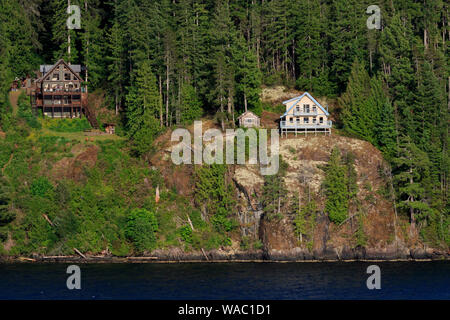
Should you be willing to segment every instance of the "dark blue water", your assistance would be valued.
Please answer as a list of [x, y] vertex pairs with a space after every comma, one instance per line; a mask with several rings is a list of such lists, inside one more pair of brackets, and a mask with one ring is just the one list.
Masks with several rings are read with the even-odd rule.
[[[0, 265], [0, 299], [450, 299], [450, 263], [443, 261], [437, 262], [395, 262], [373, 263], [354, 262], [344, 263], [216, 263], [150, 264], [80, 264], [81, 272], [81, 290], [68, 290], [66, 286], [67, 277], [65, 264], [8, 264]], [[367, 290], [366, 281], [370, 275], [365, 272], [370, 264], [377, 264], [381, 270], [381, 290]]]

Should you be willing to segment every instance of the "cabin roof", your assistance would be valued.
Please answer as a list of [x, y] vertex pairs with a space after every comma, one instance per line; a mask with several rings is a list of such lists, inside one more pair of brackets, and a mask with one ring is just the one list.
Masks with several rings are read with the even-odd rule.
[[248, 116], [252, 116], [258, 118], [260, 117], [258, 116], [252, 112], [250, 111], [246, 111], [248, 112], [245, 112], [238, 117], [237, 119], [238, 119]]
[[[54, 69], [62, 63], [63, 64], [67, 67], [69, 71], [71, 71], [81, 82], [82, 80], [77, 71], [79, 69], [81, 72], [81, 66], [79, 65], [70, 65], [66, 63], [63, 59], [59, 59], [54, 65], [52, 65], [50, 69], [44, 73], [41, 77], [36, 80], [36, 82], [41, 82], [49, 73], [53, 72]], [[50, 65], [41, 65], [41, 67], [43, 70]], [[76, 70], [74, 68], [72, 67], [76, 67]], [[43, 72], [42, 69], [41, 72]]]
[[297, 101], [279, 118], [281, 118], [287, 115], [292, 108], [297, 104], [295, 103], [302, 99], [305, 95], [311, 99], [327, 116], [329, 116], [329, 112], [311, 95], [307, 92], [305, 92], [301, 95], [282, 102], [284, 104], [289, 103], [287, 102]]
[[[40, 72], [43, 74], [45, 74], [49, 72], [54, 66], [55, 65], [40, 65]], [[77, 65], [79, 64], [75, 65], [70, 65], [71, 68], [74, 72], [79, 73], [81, 72], [81, 65]]]

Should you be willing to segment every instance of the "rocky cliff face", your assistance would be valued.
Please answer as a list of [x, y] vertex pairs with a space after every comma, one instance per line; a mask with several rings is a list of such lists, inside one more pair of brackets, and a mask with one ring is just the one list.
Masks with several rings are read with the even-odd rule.
[[[229, 180], [234, 184], [236, 205], [233, 214], [239, 222], [239, 235], [233, 235], [233, 247], [216, 250], [205, 253], [211, 259], [227, 260], [254, 259], [289, 260], [328, 260], [373, 259], [440, 258], [442, 253], [423, 246], [416, 237], [411, 237], [408, 231], [408, 220], [398, 218], [389, 192], [390, 182], [388, 176], [389, 170], [379, 150], [367, 142], [357, 139], [334, 135], [321, 135], [295, 136], [291, 134], [288, 138], [280, 138], [280, 155], [288, 166], [284, 180], [287, 198], [291, 198], [295, 193], [302, 199], [309, 197], [317, 203], [312, 233], [301, 241], [294, 234], [294, 215], [286, 205], [281, 210], [281, 216], [277, 219], [268, 219], [263, 212], [261, 199], [264, 177], [260, 175], [259, 165], [234, 165], [229, 168]], [[349, 219], [340, 225], [331, 223], [324, 209], [326, 200], [322, 187], [325, 174], [321, 168], [328, 162], [333, 147], [338, 147], [343, 155], [350, 152], [354, 155], [357, 175], [358, 192], [349, 209]], [[176, 184], [179, 193], [191, 199], [193, 190], [189, 182], [193, 171], [191, 165], [179, 166], [174, 167], [170, 162], [170, 147], [165, 143], [160, 148], [166, 151], [151, 160], [152, 164], [161, 170], [167, 185]], [[239, 248], [239, 243], [244, 237], [262, 243], [262, 249], [243, 251]], [[169, 259], [189, 259], [192, 254], [164, 252], [160, 254], [161, 258]], [[204, 252], [198, 252], [194, 258], [207, 259]], [[169, 132], [161, 141], [168, 141]], [[358, 218], [362, 216], [362, 224]], [[363, 237], [364, 241], [357, 237]]]
[[[250, 223], [253, 228], [246, 229], [246, 234], [261, 239], [265, 258], [286, 260], [322, 259], [387, 258], [406, 258], [410, 253], [408, 248], [419, 246], [417, 239], [405, 237], [407, 222], [396, 218], [393, 205], [386, 190], [389, 185], [389, 180], [382, 172], [389, 172], [380, 152], [368, 142], [340, 136], [316, 135], [318, 136], [301, 136], [280, 139], [280, 154], [288, 166], [287, 173], [284, 179], [288, 198], [297, 193], [301, 199], [312, 196], [317, 202], [314, 230], [307, 241], [301, 241], [294, 235], [294, 215], [284, 208], [282, 219], [269, 220], [261, 212], [262, 207], [260, 201], [264, 179], [259, 173], [258, 166], [236, 166], [233, 177], [240, 199], [238, 210], [240, 216], [245, 217], [242, 222]], [[341, 225], [331, 223], [324, 209], [326, 199], [321, 188], [325, 173], [320, 167], [326, 164], [334, 147], [338, 147], [342, 154], [353, 153], [355, 157], [355, 167], [357, 174], [358, 193], [354, 202], [359, 204], [350, 206], [349, 219]], [[357, 232], [365, 238], [364, 245], [358, 244]], [[363, 216], [362, 226], [356, 218], [357, 213]]]

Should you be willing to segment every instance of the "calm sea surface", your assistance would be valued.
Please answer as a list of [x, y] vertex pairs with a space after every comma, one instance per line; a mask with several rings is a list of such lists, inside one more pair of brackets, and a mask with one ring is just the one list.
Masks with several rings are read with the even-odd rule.
[[[81, 272], [81, 290], [68, 290], [66, 286], [68, 264], [0, 264], [0, 299], [167, 299], [450, 299], [450, 263], [443, 261], [435, 262], [394, 262], [372, 263], [357, 262], [341, 263], [193, 263], [171, 264], [80, 264]], [[370, 275], [366, 273], [367, 266], [377, 264], [381, 270], [381, 290], [367, 290], [366, 281]]]

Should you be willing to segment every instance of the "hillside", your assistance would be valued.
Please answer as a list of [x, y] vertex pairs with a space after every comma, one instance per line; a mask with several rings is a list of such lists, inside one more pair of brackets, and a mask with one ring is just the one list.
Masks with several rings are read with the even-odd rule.
[[[301, 243], [294, 233], [294, 223], [295, 215], [289, 211], [289, 204], [282, 208], [282, 217], [277, 220], [268, 219], [263, 213], [261, 200], [264, 178], [260, 175], [258, 165], [234, 165], [229, 167], [228, 178], [233, 187], [236, 205], [233, 209], [233, 215], [239, 220], [239, 233], [235, 233], [232, 239], [235, 245], [215, 253], [217, 257], [229, 259], [248, 255], [242, 249], [242, 243], [261, 243], [261, 257], [286, 260], [319, 259], [352, 259], [356, 258], [379, 259], [403, 259], [411, 257], [421, 258], [433, 256], [433, 249], [424, 250], [426, 246], [418, 239], [417, 234], [410, 236], [408, 220], [396, 218], [390, 191], [389, 169], [380, 152], [369, 143], [361, 140], [335, 135], [331, 136], [317, 136], [280, 139], [280, 156], [289, 165], [284, 180], [287, 198], [291, 198], [297, 193], [302, 200], [309, 197], [316, 201], [317, 207], [314, 213], [316, 221], [308, 236]], [[355, 157], [358, 191], [355, 203], [349, 210], [349, 219], [340, 225], [332, 224], [324, 211], [325, 199], [322, 185], [324, 178], [323, 166], [328, 162], [331, 150], [336, 147], [344, 154], [352, 153]], [[167, 185], [176, 186], [178, 193], [194, 198], [192, 185], [194, 169], [190, 165], [175, 167], [170, 163], [168, 143], [164, 145], [165, 153], [158, 153], [150, 160], [162, 173]], [[182, 256], [181, 252], [175, 251], [174, 256]], [[241, 243], [241, 248], [237, 247], [237, 243]], [[254, 250], [249, 251], [255, 254]]]
[[[334, 135], [301, 136], [280, 139], [280, 155], [287, 167], [283, 180], [283, 203], [276, 216], [267, 215], [263, 203], [265, 179], [256, 165], [201, 166], [173, 164], [170, 155], [173, 144], [170, 140], [172, 130], [168, 130], [153, 142], [153, 151], [147, 161], [131, 156], [129, 143], [116, 136], [83, 137], [83, 132], [57, 132], [50, 128], [65, 128], [54, 119], [51, 126], [42, 120], [43, 127], [20, 133], [10, 129], [0, 138], [0, 166], [2, 170], [1, 186], [14, 204], [10, 221], [0, 228], [3, 244], [0, 248], [3, 257], [29, 256], [35, 259], [55, 259], [45, 257], [74, 256], [74, 247], [89, 258], [105, 259], [124, 256], [146, 256], [164, 260], [247, 259], [295, 260], [312, 259], [374, 259], [439, 258], [446, 255], [440, 250], [430, 249], [420, 241], [416, 234], [411, 237], [408, 220], [396, 217], [391, 196], [387, 165], [380, 152], [369, 143], [361, 140]], [[323, 186], [326, 166], [333, 148], [338, 148], [343, 155], [353, 154], [358, 193], [349, 207], [347, 220], [341, 224], [331, 223], [325, 209], [326, 198]], [[296, 195], [302, 207], [314, 201], [315, 208], [305, 216], [305, 227], [300, 238], [295, 232], [296, 214], [292, 207]], [[156, 225], [147, 227], [130, 235], [133, 221], [141, 214], [147, 215], [147, 219], [154, 219]], [[203, 129], [218, 127], [213, 120], [203, 119]]]

